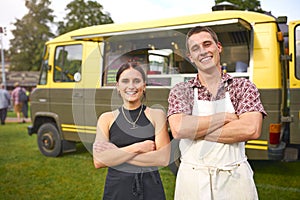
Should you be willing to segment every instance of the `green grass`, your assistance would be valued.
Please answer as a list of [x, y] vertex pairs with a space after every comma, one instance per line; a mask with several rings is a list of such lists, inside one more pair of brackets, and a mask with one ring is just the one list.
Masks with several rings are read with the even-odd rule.
[[259, 195], [261, 199], [286, 200], [300, 199], [300, 161], [294, 162], [289, 162], [267, 161], [250, 161], [251, 165], [256, 175], [254, 176], [258, 191]]
[[15, 112], [11, 110], [7, 112], [7, 117], [17, 117]]
[[[77, 152], [65, 154], [64, 156], [56, 158], [51, 158], [43, 156], [39, 151], [36, 142], [36, 135], [30, 136], [26, 133], [26, 128], [28, 124], [6, 123], [5, 127], [0, 125], [0, 199], [23, 199], [28, 200], [55, 199], [76, 199], [80, 200], [87, 199], [101, 199], [107, 169], [94, 169], [91, 155], [82, 144], [78, 144]], [[168, 198], [172, 200], [175, 177], [167, 167], [160, 170]]]
[[[14, 112], [13, 107], [10, 107], [7, 113], [7, 117], [17, 117], [16, 113]], [[28, 114], [29, 119], [30, 117], [30, 101], [28, 104], [28, 112], [29, 110]]]
[[[27, 124], [8, 123], [4, 126], [0, 126], [0, 199], [36, 200], [53, 199], [89, 199], [101, 199], [102, 195], [106, 172], [106, 169], [94, 169], [92, 162], [92, 156], [85, 149], [83, 145], [78, 144], [78, 151], [73, 153], [66, 154], [62, 157], [54, 158], [45, 157], [39, 151], [36, 142], [36, 135], [28, 136], [26, 130]], [[252, 161], [250, 163], [255, 173], [255, 179], [259, 194], [261, 200], [277, 199], [284, 200], [300, 199], [300, 162], [288, 162]], [[160, 171], [168, 200], [173, 199], [175, 178], [168, 168], [163, 168]]]

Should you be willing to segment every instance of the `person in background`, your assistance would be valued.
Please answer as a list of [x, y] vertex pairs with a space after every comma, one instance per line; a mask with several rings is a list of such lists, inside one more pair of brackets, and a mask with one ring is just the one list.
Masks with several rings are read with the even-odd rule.
[[161, 110], [148, 107], [142, 104], [142, 100], [145, 96], [146, 86], [146, 76], [144, 70], [136, 63], [131, 62], [121, 65], [116, 76], [117, 84], [116, 88], [123, 101], [123, 105], [117, 109], [110, 112], [103, 113], [98, 119], [97, 128], [97, 132], [93, 148], [94, 167], [99, 168], [108, 167], [108, 171], [104, 191], [103, 199], [125, 200], [154, 200], [165, 200], [165, 195], [158, 168], [160, 166], [168, 166], [170, 157], [170, 140], [167, 128], [166, 117], [165, 113]]
[[[15, 88], [14, 89], [11, 94], [11, 96], [14, 108], [15, 114], [16, 112], [18, 122], [20, 122], [21, 124], [21, 122], [25, 123], [26, 122], [24, 116], [22, 112], [23, 103], [24, 102], [20, 101], [19, 96], [19, 91], [22, 90], [26, 93], [26, 90], [24, 88], [20, 87], [19, 81], [18, 83], [17, 81], [14, 85]], [[22, 121], [21, 119], [22, 116]]]
[[0, 113], [1, 125], [5, 125], [5, 122], [7, 114], [8, 108], [10, 104], [10, 100], [11, 98], [9, 92], [6, 90], [4, 85], [2, 84], [0, 84]]
[[259, 199], [253, 177], [253, 172], [247, 160], [245, 153], [245, 141], [260, 138], [263, 117], [267, 116], [260, 99], [260, 95], [257, 88], [250, 80], [243, 78], [234, 78], [221, 70], [220, 57], [222, 50], [222, 46], [216, 34], [211, 28], [198, 26], [188, 31], [186, 42], [188, 57], [192, 63], [196, 66], [198, 71], [197, 76], [189, 81], [177, 84], [171, 89], [168, 100], [169, 104], [168, 117], [170, 128], [175, 139], [180, 139], [179, 146], [181, 154], [181, 161], [176, 179], [175, 200], [223, 199], [227, 200], [254, 199]]
[[29, 97], [30, 93], [27, 89], [25, 93], [27, 97], [22, 103], [22, 113], [25, 119], [29, 118], [28, 117], [28, 111]]

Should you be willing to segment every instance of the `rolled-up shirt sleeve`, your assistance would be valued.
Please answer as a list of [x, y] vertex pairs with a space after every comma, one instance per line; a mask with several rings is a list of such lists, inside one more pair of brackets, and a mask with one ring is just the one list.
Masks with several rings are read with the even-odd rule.
[[168, 101], [169, 105], [168, 109], [168, 113], [167, 115], [168, 117], [174, 114], [182, 113], [191, 115], [192, 114], [193, 100], [193, 90], [187, 82], [183, 82], [176, 85], [170, 90]]
[[245, 81], [241, 82], [240, 82], [237, 87], [239, 92], [237, 94], [238, 98], [237, 100], [237, 104], [236, 111], [238, 115], [248, 112], [252, 112], [256, 111], [260, 112], [265, 116], [267, 115], [266, 111], [265, 111], [262, 103], [260, 98], [260, 94], [255, 84], [248, 80]]

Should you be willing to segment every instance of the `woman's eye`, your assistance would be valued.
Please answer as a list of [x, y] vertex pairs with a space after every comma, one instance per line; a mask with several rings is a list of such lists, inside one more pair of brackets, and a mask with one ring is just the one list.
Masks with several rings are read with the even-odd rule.
[[136, 84], [141, 82], [141, 80], [140, 79], [136, 79], [135, 78], [134, 83], [136, 83]]
[[128, 83], [130, 81], [127, 79], [122, 79], [122, 81], [120, 82], [124, 83]]

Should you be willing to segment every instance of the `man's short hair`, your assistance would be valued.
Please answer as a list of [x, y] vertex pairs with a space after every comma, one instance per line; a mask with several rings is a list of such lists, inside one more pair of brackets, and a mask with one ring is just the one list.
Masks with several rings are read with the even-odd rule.
[[206, 32], [210, 34], [215, 42], [218, 43], [219, 41], [217, 35], [210, 27], [202, 26], [197, 26], [189, 30], [186, 36], [186, 46], [187, 52], [189, 52], [189, 48], [188, 43], [189, 38], [193, 35], [201, 32]]

